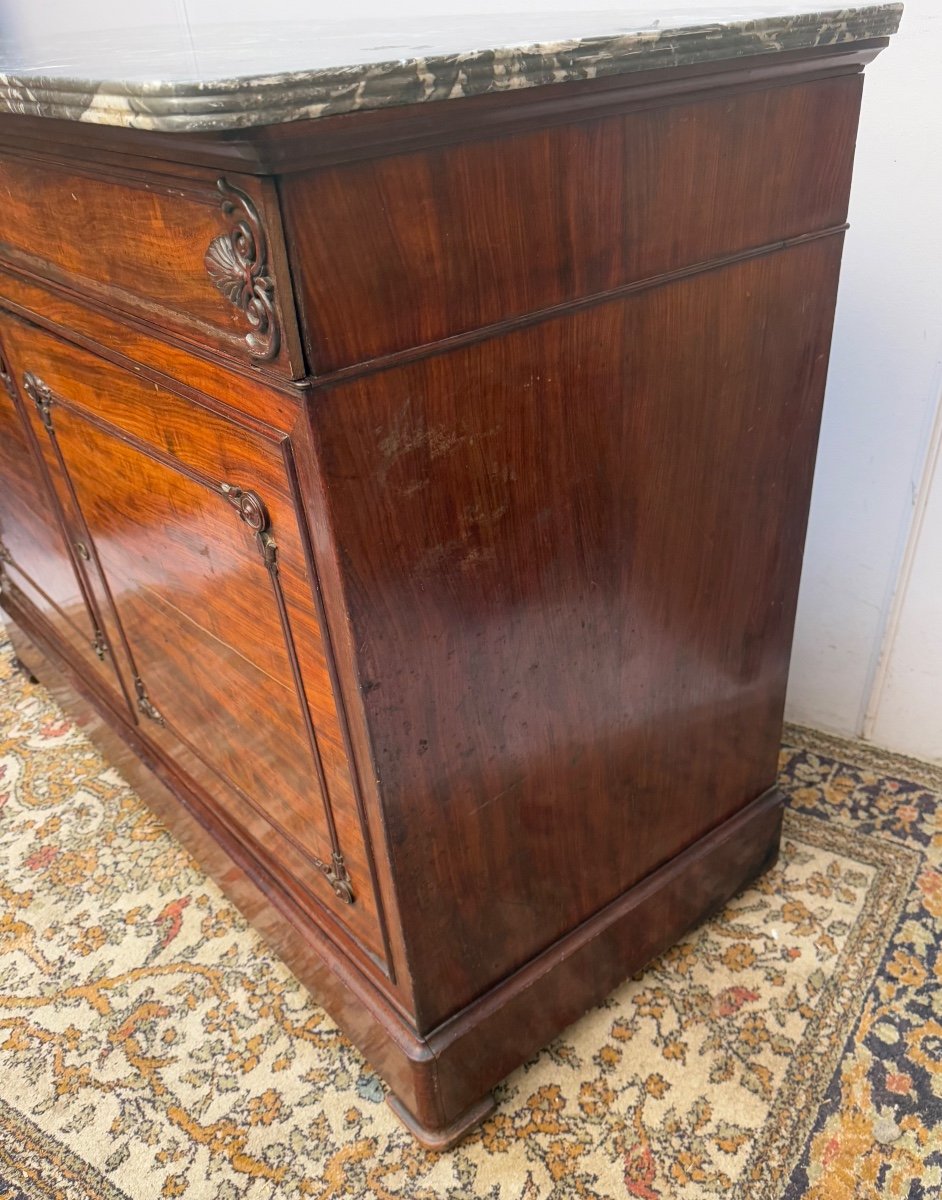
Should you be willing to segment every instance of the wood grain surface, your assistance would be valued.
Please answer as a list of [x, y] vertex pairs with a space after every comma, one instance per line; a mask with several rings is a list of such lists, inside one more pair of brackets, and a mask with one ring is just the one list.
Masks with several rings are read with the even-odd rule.
[[839, 225], [845, 221], [861, 76], [846, 76], [559, 126], [330, 167], [287, 179], [284, 188], [288, 235], [305, 269], [298, 278], [303, 317], [315, 370], [323, 372], [437, 340], [804, 233]]
[[486, 1093], [507, 1073], [775, 859], [782, 807], [773, 782], [848, 197], [863, 66], [885, 43], [877, 41], [705, 66], [341, 117], [217, 137], [77, 128], [30, 118], [0, 118], [0, 189], [7, 217], [0, 238], [0, 536], [4, 608], [16, 624], [17, 653], [41, 675], [46, 655], [59, 696], [82, 695], [82, 721], [109, 747], [128, 746], [133, 778], [386, 1078], [405, 1123], [429, 1147], [449, 1146], [490, 1110]]

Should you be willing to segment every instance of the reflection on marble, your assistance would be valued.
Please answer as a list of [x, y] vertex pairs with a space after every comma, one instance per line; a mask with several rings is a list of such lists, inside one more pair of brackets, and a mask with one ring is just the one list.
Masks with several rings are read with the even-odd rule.
[[510, 14], [354, 21], [277, 21], [278, 3], [266, 23], [194, 26], [186, 22], [154, 28], [92, 30], [66, 37], [43, 31], [30, 37], [16, 34], [15, 12], [0, 25], [0, 110], [152, 130], [199, 131], [238, 129], [383, 107], [471, 96], [491, 92], [842, 43], [892, 34], [898, 27], [903, 5], [893, 3], [824, 10], [803, 3], [719, 5], [694, 0], [679, 11], [652, 5], [640, 11]]

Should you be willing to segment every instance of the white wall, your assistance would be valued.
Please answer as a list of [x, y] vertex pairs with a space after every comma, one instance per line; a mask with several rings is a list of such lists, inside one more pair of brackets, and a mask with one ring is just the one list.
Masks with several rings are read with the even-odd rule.
[[885, 655], [877, 680], [865, 734], [876, 743], [935, 762], [942, 762], [942, 561], [942, 472], [939, 468], [942, 424], [939, 420], [933, 444], [930, 487], [925, 491], [925, 506], [918, 513], [911, 545], [885, 645]]
[[[942, 380], [942, 91], [937, 80], [942, 11], [937, 0], [909, 0], [900, 32], [867, 73], [843, 270], [799, 609], [787, 714], [790, 720], [848, 735], [867, 733], [883, 744], [917, 753], [914, 742], [901, 740], [905, 683], [923, 672], [927, 679], [942, 676], [942, 645], [923, 645], [921, 666], [913, 663], [892, 672], [893, 687], [885, 690], [881, 657], [890, 647], [897, 586], [917, 505]], [[942, 536], [942, 507], [936, 502], [926, 514], [920, 563]], [[899, 619], [909, 645], [914, 610]], [[879, 722], [866, 721], [876, 706], [883, 713]], [[931, 746], [922, 739], [921, 752], [929, 758]], [[931, 734], [936, 753], [942, 752], [936, 732]], [[935, 610], [942, 614], [942, 591]]]

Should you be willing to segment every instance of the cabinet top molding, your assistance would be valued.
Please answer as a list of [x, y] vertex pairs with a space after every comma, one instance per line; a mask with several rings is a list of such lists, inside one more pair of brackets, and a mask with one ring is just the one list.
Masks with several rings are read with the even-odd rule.
[[[37, 20], [30, 0], [15, 0], [5, 11], [0, 38], [0, 111], [165, 132], [223, 131], [291, 122], [362, 110], [459, 98], [526, 87], [620, 75], [656, 68], [679, 67], [887, 37], [898, 29], [903, 5], [894, 3], [828, 9], [801, 2], [718, 4], [695, 0], [673, 10], [654, 2], [633, 11], [464, 15], [346, 20], [290, 20], [306, 6], [278, 0], [267, 7], [264, 22], [199, 25], [185, 20], [156, 27], [110, 28], [84, 17], [81, 31], [68, 30], [70, 4], [54, 0]], [[60, 9], [61, 22], [48, 8]]]

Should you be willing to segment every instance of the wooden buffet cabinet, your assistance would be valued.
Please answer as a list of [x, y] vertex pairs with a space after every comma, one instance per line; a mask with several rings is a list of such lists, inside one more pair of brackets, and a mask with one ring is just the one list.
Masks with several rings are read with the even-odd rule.
[[776, 858], [782, 812], [774, 776], [864, 65], [884, 45], [900, 11], [883, 5], [843, 37], [605, 73], [423, 104], [414, 95], [295, 120], [109, 123], [23, 104], [0, 117], [0, 539], [3, 602], [19, 659], [61, 694], [389, 1082], [396, 1110], [427, 1146], [449, 1146], [489, 1111], [493, 1085]]

